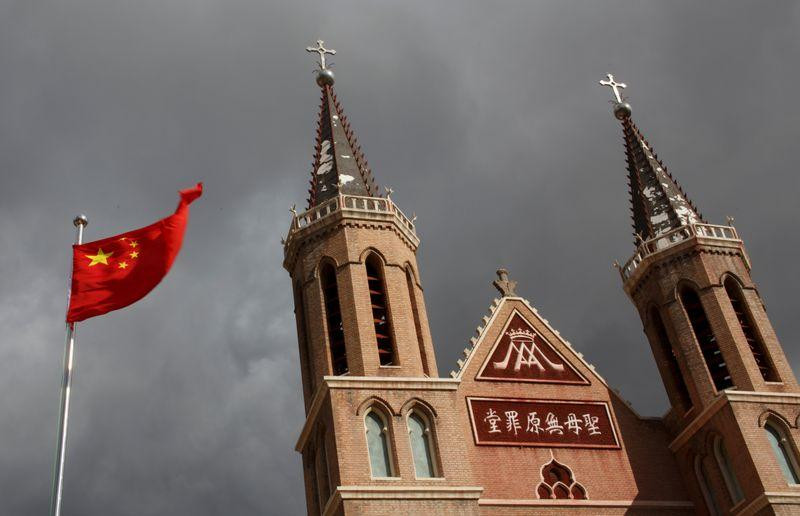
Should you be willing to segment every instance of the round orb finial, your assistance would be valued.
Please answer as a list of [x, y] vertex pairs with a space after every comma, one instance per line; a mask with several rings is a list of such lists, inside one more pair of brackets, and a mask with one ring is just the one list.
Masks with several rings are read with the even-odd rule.
[[621, 102], [615, 103], [614, 108], [614, 114], [617, 119], [622, 120], [626, 119], [630, 117], [632, 112], [632, 106], [627, 102]]
[[74, 226], [78, 227], [80, 225], [85, 227], [88, 223], [88, 217], [84, 214], [79, 214], [74, 218], [73, 222]]
[[335, 77], [333, 71], [327, 68], [322, 68], [317, 71], [317, 75], [316, 80], [317, 84], [321, 87], [328, 86], [332, 86], [335, 81]]

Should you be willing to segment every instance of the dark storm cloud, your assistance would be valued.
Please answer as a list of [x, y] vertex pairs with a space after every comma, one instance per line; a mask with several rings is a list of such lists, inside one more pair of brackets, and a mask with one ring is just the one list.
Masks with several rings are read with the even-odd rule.
[[91, 219], [86, 235], [91, 240], [147, 224], [175, 208], [176, 190], [203, 179], [207, 193], [194, 205], [184, 249], [169, 277], [153, 294], [131, 308], [79, 325], [64, 507], [65, 515], [298, 514], [304, 511], [300, 461], [293, 449], [303, 418], [290, 283], [280, 264], [289, 204], [304, 202], [319, 94], [312, 80], [313, 60], [302, 49], [320, 36], [336, 49], [337, 90], [379, 182], [394, 187], [396, 200], [407, 213], [416, 212], [423, 241], [420, 262], [441, 374], [446, 375], [495, 293], [488, 284], [497, 265], [509, 267], [522, 293], [645, 415], [661, 414], [667, 403], [640, 325], [610, 264], [632, 252], [620, 129], [597, 81], [610, 71], [626, 82], [636, 121], [709, 220], [720, 223], [731, 213], [748, 245], [759, 287], [793, 366], [798, 367], [795, 255], [799, 247], [795, 151], [800, 113], [796, 95], [800, 8], [788, 2], [431, 3], [270, 3], [256, 0], [141, 2], [74, 0], [66, 2], [11, 1], [0, 4], [0, 315], [0, 514], [23, 515], [46, 512], [54, 444], [72, 215], [83, 210]]

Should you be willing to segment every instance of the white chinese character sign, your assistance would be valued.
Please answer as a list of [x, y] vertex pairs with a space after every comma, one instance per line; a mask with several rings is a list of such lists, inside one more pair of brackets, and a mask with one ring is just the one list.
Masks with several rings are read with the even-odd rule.
[[608, 406], [606, 402], [535, 400], [521, 399], [468, 397], [467, 402], [471, 418], [475, 443], [479, 445], [534, 446], [598, 448], [619, 448], [616, 430]]
[[518, 313], [514, 312], [497, 341], [490, 352], [477, 377], [478, 380], [492, 380], [580, 384], [589, 383], [559, 352]]

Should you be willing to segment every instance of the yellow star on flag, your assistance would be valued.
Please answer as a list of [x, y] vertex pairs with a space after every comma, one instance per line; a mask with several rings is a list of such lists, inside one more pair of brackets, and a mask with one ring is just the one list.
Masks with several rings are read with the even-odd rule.
[[132, 248], [136, 248], [138, 245], [137, 241], [132, 241], [129, 244]]
[[129, 254], [130, 258], [134, 258], [132, 259], [138, 258], [139, 253], [138, 251], [134, 251]]
[[91, 261], [89, 265], [90, 267], [95, 265], [99, 263], [106, 265], [108, 265], [108, 258], [113, 255], [113, 251], [108, 253], [104, 253], [102, 249], [99, 248], [96, 255], [85, 255], [85, 257], [89, 258]]
[[128, 266], [127, 262], [123, 261], [121, 261], [118, 265], [119, 268], [122, 269], [126, 269]]

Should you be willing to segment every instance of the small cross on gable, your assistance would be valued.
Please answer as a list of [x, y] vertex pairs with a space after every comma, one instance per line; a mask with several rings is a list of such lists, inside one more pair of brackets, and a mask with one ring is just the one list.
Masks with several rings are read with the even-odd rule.
[[517, 295], [515, 289], [517, 282], [509, 280], [508, 275], [508, 271], [503, 268], [497, 270], [498, 279], [493, 281], [493, 285], [499, 290], [503, 297], [512, 297]]

